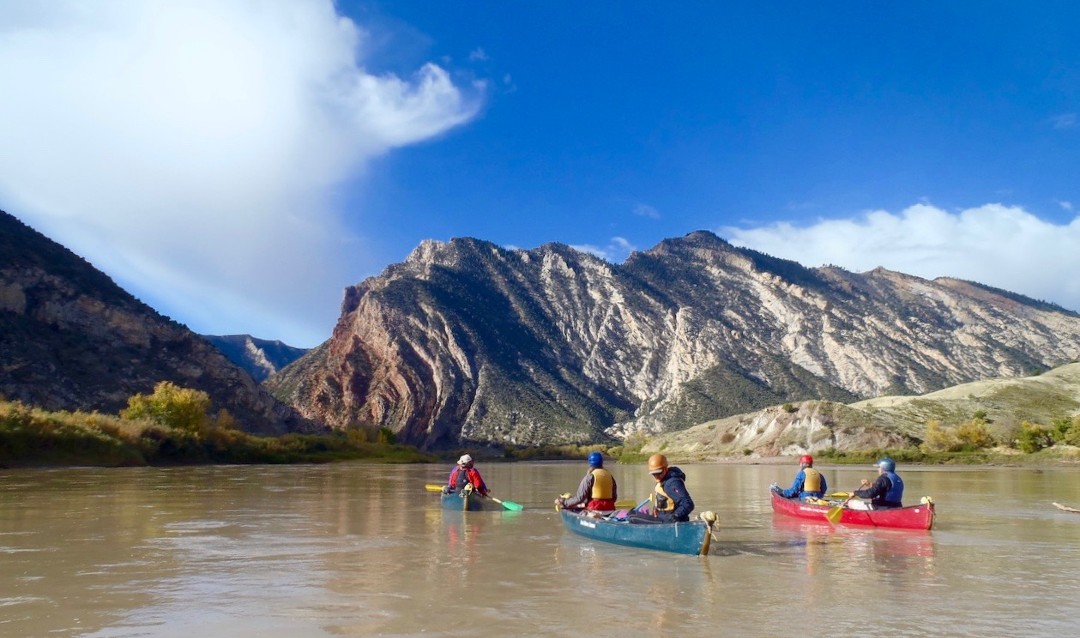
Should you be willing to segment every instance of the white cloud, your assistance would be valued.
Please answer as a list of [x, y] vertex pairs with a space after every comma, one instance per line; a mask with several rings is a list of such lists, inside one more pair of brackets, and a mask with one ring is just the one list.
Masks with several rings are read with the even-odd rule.
[[805, 228], [783, 223], [757, 228], [724, 228], [717, 231], [734, 244], [749, 247], [774, 256], [790, 259], [808, 266], [837, 265], [855, 272], [864, 272], [879, 266], [929, 279], [944, 276], [966, 279], [1059, 304], [1070, 310], [1080, 311], [1080, 279], [1075, 274], [1080, 268], [1080, 217], [1065, 225], [1047, 222], [1018, 207], [990, 204], [953, 213], [920, 203], [896, 214], [881, 210], [868, 212], [855, 219], [822, 220]]
[[606, 247], [599, 247], [591, 244], [573, 245], [571, 247], [579, 251], [591, 254], [611, 263], [620, 263], [626, 259], [630, 254], [636, 250], [636, 247], [623, 237], [613, 237]]
[[1078, 123], [1077, 113], [1062, 113], [1049, 118], [1054, 129], [1073, 129], [1077, 127]]
[[0, 4], [0, 140], [0, 206], [93, 262], [136, 295], [200, 331], [240, 331], [311, 346], [329, 335], [349, 270], [354, 272], [360, 238], [350, 236], [332, 202], [333, 188], [361, 171], [368, 160], [392, 149], [438, 135], [476, 116], [485, 86], [457, 87], [443, 68], [427, 63], [410, 78], [367, 73], [359, 56], [367, 36], [361, 27], [336, 13], [332, 0], [190, 0], [175, 2], [52, 0], [40, 3]]
[[662, 214], [654, 207], [647, 204], [639, 203], [634, 205], [632, 210], [635, 215], [652, 219], [660, 219]]

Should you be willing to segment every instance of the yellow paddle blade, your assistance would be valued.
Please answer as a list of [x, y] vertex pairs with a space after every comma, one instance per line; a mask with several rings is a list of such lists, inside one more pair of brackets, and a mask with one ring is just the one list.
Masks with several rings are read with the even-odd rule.
[[637, 502], [633, 500], [625, 499], [616, 501], [615, 506], [616, 509], [629, 509], [634, 508], [637, 504]]
[[842, 517], [844, 506], [840, 505], [829, 509], [826, 515], [827, 520], [832, 524], [838, 524]]
[[431, 484], [426, 484], [424, 488], [428, 491], [437, 492], [441, 492], [443, 488], [443, 485]]
[[848, 492], [833, 492], [829, 494], [828, 493], [828, 497], [833, 498], [845, 499], [850, 497], [853, 495]]

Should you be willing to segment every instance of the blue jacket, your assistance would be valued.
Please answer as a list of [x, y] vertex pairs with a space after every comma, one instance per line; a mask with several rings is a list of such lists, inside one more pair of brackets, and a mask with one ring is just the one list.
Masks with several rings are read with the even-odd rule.
[[778, 495], [789, 499], [797, 497], [804, 500], [808, 497], [812, 497], [823, 498], [828, 489], [826, 480], [824, 475], [819, 472], [821, 482], [819, 491], [804, 492], [803, 487], [805, 480], [805, 471], [801, 469], [796, 475], [793, 483], [791, 487], [785, 490], [780, 490]]

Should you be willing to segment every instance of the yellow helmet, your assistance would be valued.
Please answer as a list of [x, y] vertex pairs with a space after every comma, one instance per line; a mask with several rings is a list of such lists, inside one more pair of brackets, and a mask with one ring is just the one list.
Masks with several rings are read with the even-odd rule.
[[648, 466], [650, 474], [661, 474], [665, 472], [669, 466], [666, 456], [658, 453], [651, 456], [648, 460]]

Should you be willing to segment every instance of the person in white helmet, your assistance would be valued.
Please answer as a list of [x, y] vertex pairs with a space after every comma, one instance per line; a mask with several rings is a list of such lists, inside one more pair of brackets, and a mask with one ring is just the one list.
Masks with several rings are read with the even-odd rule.
[[469, 485], [483, 496], [487, 496], [489, 491], [478, 470], [475, 469], [473, 460], [469, 453], [461, 456], [449, 475], [447, 488], [443, 491], [450, 492], [457, 492], [465, 488]]

